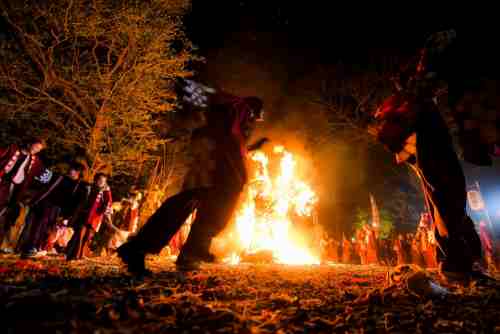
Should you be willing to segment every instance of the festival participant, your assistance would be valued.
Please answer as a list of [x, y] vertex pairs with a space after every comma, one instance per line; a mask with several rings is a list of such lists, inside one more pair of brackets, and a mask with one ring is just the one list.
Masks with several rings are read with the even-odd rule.
[[67, 254], [67, 260], [76, 260], [91, 256], [90, 245], [96, 232], [98, 232], [104, 219], [111, 220], [112, 208], [112, 198], [111, 191], [107, 183], [107, 176], [102, 173], [97, 173], [94, 178], [94, 183], [90, 188], [87, 199], [78, 207], [74, 216], [73, 216], [71, 225], [75, 230], [73, 236], [68, 245]]
[[57, 219], [55, 228], [50, 231], [47, 241], [47, 243], [44, 250], [46, 251], [48, 255], [56, 255], [59, 253], [65, 253], [66, 248], [74, 233], [74, 229], [68, 226], [68, 220]]
[[415, 236], [411, 241], [411, 255], [412, 261], [411, 263], [418, 265], [422, 267], [425, 267], [425, 261], [422, 252], [421, 246], [420, 239]]
[[328, 249], [329, 239], [327, 234], [326, 233], [320, 237], [319, 242], [319, 251], [321, 262], [322, 263], [324, 263], [329, 260], [328, 253]]
[[[137, 232], [139, 224], [139, 209], [142, 198], [142, 194], [139, 190], [132, 189], [129, 196], [120, 202], [113, 205], [113, 221], [109, 220], [104, 221], [105, 224], [99, 233], [101, 239], [95, 253], [98, 254], [112, 254], [122, 245], [127, 241], [129, 237]], [[115, 210], [115, 206], [119, 209]]]
[[53, 175], [48, 182], [45, 189], [39, 192], [30, 202], [30, 212], [27, 218], [22, 240], [18, 246], [21, 252], [23, 257], [40, 256], [46, 255], [49, 235], [57, 228], [56, 222], [58, 218], [65, 220], [70, 219], [74, 213], [79, 203], [85, 199], [86, 195], [86, 185], [81, 179], [81, 175], [84, 169], [83, 165], [76, 163], [71, 163], [67, 175]]
[[465, 178], [445, 122], [440, 114], [436, 104], [441, 57], [455, 41], [456, 35], [455, 31], [446, 31], [432, 35], [427, 42], [415, 70], [409, 68], [400, 77], [396, 93], [382, 103], [374, 117], [381, 122], [373, 131], [377, 137], [390, 151], [394, 152], [398, 163], [407, 163], [420, 179], [426, 202], [436, 227], [435, 237], [439, 245], [440, 272], [445, 279], [463, 281], [473, 277], [485, 277], [480, 273], [474, 272], [473, 267], [474, 262], [479, 260], [481, 255], [481, 244], [472, 222], [466, 211], [466, 195]]
[[[40, 176], [44, 180], [43, 170], [43, 165], [37, 154], [47, 146], [43, 139], [36, 138], [23, 147], [13, 144], [6, 148], [0, 148], [0, 246], [6, 237], [10, 235], [10, 230], [15, 222], [20, 212], [20, 206], [26, 199], [27, 191], [32, 184], [35, 177]], [[9, 245], [5, 251], [12, 252], [15, 245]], [[8, 244], [12, 244], [12, 240], [7, 240]]]
[[387, 266], [392, 266], [396, 264], [396, 260], [397, 260], [396, 254], [393, 249], [393, 241], [391, 238], [387, 238], [382, 240], [382, 243], [384, 251], [384, 259], [383, 263]]
[[359, 258], [360, 264], [364, 265], [367, 264], [367, 247], [366, 236], [364, 228], [361, 228], [356, 231], [356, 241], [357, 241], [355, 245], [353, 245], [354, 250], [357, 254]]
[[329, 238], [327, 248], [327, 256], [329, 260], [335, 262], [335, 263], [339, 262], [339, 242], [334, 238]]
[[[195, 269], [202, 261], [209, 262], [215, 261], [213, 255], [208, 252], [211, 241], [227, 224], [234, 210], [241, 193], [247, 181], [247, 173], [245, 163], [247, 150], [259, 149], [268, 139], [261, 140], [247, 148], [247, 142], [256, 121], [262, 120], [263, 104], [259, 97], [239, 97], [221, 92], [217, 92], [190, 81], [184, 91], [191, 92], [210, 92], [214, 94], [207, 103], [206, 125], [193, 133], [192, 144], [194, 160], [184, 183], [183, 191], [166, 200], [141, 229], [135, 237], [118, 249], [118, 254], [127, 265], [130, 272], [138, 274], [149, 273], [145, 268], [144, 258], [147, 253], [158, 254], [170, 241], [195, 208], [197, 213], [189, 235], [176, 261], [177, 268], [184, 270]], [[190, 101], [204, 100], [191, 97], [185, 98]]]
[[351, 250], [351, 245], [350, 241], [343, 236], [342, 247], [342, 263], [346, 264], [350, 264], [352, 263]]
[[401, 234], [400, 233], [394, 243], [394, 248], [393, 248], [396, 254], [397, 258], [397, 265], [407, 264], [410, 263], [409, 258], [407, 251], [406, 242], [403, 235]]
[[378, 244], [376, 236], [374, 229], [367, 224], [364, 225], [366, 244], [366, 264], [378, 264], [380, 263], [379, 254]]
[[484, 260], [488, 269], [495, 271], [496, 269], [496, 265], [494, 259], [494, 244], [493, 239], [489, 230], [487, 224], [484, 220], [481, 220], [479, 226], [481, 243], [482, 245]]
[[139, 210], [143, 196], [141, 192], [136, 190], [131, 190], [131, 196], [126, 200], [130, 203], [125, 213], [125, 222], [124, 220], [125, 225], [119, 227], [124, 229], [131, 234], [136, 233], [139, 227], [140, 210]]
[[425, 267], [430, 268], [437, 268], [438, 266], [436, 254], [436, 243], [434, 235], [434, 231], [430, 215], [427, 213], [423, 213], [420, 218], [419, 225], [416, 237], [420, 245], [421, 252], [425, 263]]

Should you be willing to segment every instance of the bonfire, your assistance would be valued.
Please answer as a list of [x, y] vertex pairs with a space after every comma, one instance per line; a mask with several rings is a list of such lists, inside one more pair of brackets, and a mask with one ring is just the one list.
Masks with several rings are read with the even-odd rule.
[[251, 154], [251, 168], [252, 174], [249, 183], [235, 216], [234, 221], [224, 238], [232, 240], [233, 250], [224, 258], [226, 263], [237, 264], [243, 261], [254, 258], [262, 258], [265, 253], [274, 262], [283, 264], [304, 265], [320, 263], [317, 246], [320, 242], [314, 239], [312, 227], [316, 224], [314, 213], [318, 198], [310, 186], [297, 176], [297, 162], [292, 153], [288, 151], [282, 146], [275, 146], [271, 154], [267, 155], [262, 150]]

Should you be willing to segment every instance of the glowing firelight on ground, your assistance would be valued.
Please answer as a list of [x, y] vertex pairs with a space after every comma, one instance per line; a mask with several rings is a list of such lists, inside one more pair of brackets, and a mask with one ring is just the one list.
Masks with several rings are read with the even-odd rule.
[[236, 239], [240, 252], [231, 254], [225, 262], [231, 264], [237, 264], [241, 261], [239, 254], [254, 254], [261, 251], [271, 252], [276, 263], [300, 265], [320, 263], [319, 257], [315, 255], [308, 243], [308, 236], [304, 235], [305, 231], [312, 235], [312, 230], [301, 231], [294, 226], [293, 216], [303, 219], [312, 219], [313, 208], [318, 199], [311, 187], [296, 176], [296, 161], [293, 155], [282, 146], [276, 146], [273, 151], [272, 158], [279, 158], [279, 165], [275, 177], [271, 177], [269, 169], [269, 158], [262, 150], [252, 154], [251, 158], [255, 166], [255, 174], [251, 177], [245, 197], [237, 212], [231, 236]]

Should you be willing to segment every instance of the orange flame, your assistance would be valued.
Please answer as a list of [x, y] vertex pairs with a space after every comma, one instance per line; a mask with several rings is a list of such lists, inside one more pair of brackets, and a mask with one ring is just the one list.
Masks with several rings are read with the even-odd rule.
[[[263, 152], [259, 151], [252, 154], [251, 158], [255, 166], [255, 174], [249, 183], [244, 200], [237, 212], [235, 220], [233, 238], [235, 234], [238, 245], [244, 253], [250, 254], [260, 251], [271, 251], [276, 262], [284, 264], [319, 264], [320, 260], [306, 244], [302, 233], [295, 228], [290, 216], [295, 215], [301, 217], [311, 217], [318, 199], [315, 193], [308, 184], [298, 179], [295, 174], [296, 162], [293, 155], [282, 146], [276, 146], [272, 152], [279, 157], [279, 171], [275, 179], [271, 177], [268, 169], [269, 159]], [[234, 253], [224, 261], [228, 263], [235, 264], [239, 263], [241, 257]]]

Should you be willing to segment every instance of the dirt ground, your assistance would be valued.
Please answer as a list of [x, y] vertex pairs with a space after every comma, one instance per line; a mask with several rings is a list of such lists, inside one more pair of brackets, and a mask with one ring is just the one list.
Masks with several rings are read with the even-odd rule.
[[[406, 288], [387, 285], [388, 267], [333, 264], [303, 267], [298, 266], [241, 264], [236, 266], [224, 265], [205, 265], [199, 271], [187, 273], [177, 272], [169, 259], [155, 257], [148, 259], [148, 265], [154, 272], [153, 277], [138, 280], [129, 276], [116, 258], [95, 258], [67, 263], [62, 258], [50, 257], [34, 260], [21, 260], [17, 257], [2, 255], [0, 259], [0, 315], [3, 319], [0, 326], [8, 333], [66, 333], [70, 332], [97, 333], [361, 333], [500, 333], [500, 283], [472, 284], [465, 287], [446, 285], [449, 293], [443, 297], [417, 296]], [[442, 285], [434, 272], [429, 275]]]

